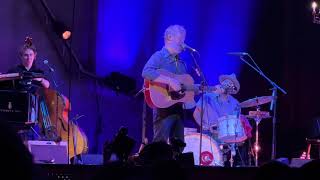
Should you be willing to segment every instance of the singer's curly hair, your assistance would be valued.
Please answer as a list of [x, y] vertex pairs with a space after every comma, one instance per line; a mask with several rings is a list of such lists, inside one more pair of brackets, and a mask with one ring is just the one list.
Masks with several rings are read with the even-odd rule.
[[28, 49], [31, 49], [35, 53], [37, 52], [36, 48], [32, 42], [32, 38], [27, 36], [25, 39], [24, 44], [20, 49], [19, 52], [20, 56], [22, 56], [24, 52]]

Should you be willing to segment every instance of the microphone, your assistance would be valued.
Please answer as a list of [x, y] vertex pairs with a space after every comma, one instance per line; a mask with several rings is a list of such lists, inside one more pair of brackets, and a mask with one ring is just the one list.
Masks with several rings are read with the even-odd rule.
[[276, 87], [270, 89], [273, 91], [272, 94], [272, 100], [270, 106], [270, 111], [272, 111], [274, 106], [275, 100], [276, 97], [277, 99], [276, 94], [276, 90], [278, 90], [274, 88]]
[[230, 52], [226, 54], [230, 55], [243, 56], [245, 56], [249, 54], [245, 52]]
[[197, 50], [191, 47], [184, 43], [180, 46], [185, 50], [186, 49], [187, 49], [193, 52], [197, 52]]
[[43, 62], [46, 66], [47, 64], [47, 66], [51, 72], [54, 72], [54, 69], [49, 65], [49, 61], [48, 60], [44, 60]]

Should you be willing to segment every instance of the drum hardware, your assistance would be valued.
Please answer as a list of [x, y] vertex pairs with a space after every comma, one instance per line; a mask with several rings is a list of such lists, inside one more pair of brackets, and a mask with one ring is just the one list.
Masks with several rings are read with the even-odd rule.
[[242, 167], [245, 167], [245, 163], [241, 153], [239, 149], [239, 147], [236, 143], [236, 152], [238, 152], [241, 164]]
[[271, 102], [274, 98], [273, 96], [260, 96], [262, 97], [257, 97], [250, 99], [247, 100], [240, 103], [240, 107], [242, 108], [253, 107], [257, 107], [257, 106]]
[[249, 99], [240, 103], [240, 107], [243, 108], [252, 107], [256, 107], [256, 111], [249, 111], [249, 114], [245, 117], [250, 118], [255, 120], [256, 128], [255, 137], [256, 135], [256, 140], [254, 144], [254, 152], [255, 162], [255, 166], [258, 166], [258, 152], [260, 151], [260, 147], [258, 142], [259, 138], [259, 124], [262, 119], [270, 118], [271, 117], [268, 111], [260, 111], [260, 105], [262, 105], [271, 102], [273, 99], [274, 101], [274, 96], [259, 96], [261, 97], [257, 97], [250, 99]]
[[267, 111], [262, 111], [258, 110], [256, 111], [249, 111], [249, 115], [245, 116], [248, 118], [255, 119], [262, 119], [271, 118], [270, 113]]
[[265, 111], [260, 111], [260, 107], [258, 105], [256, 108], [256, 111], [249, 111], [249, 115], [245, 116], [248, 118], [254, 119], [255, 120], [256, 128], [255, 136], [256, 136], [254, 147], [255, 159], [255, 166], [258, 167], [258, 155], [260, 150], [259, 141], [259, 123], [260, 123], [262, 119], [270, 118], [269, 112]]
[[233, 158], [236, 154], [235, 146], [237, 146], [235, 144], [231, 144], [230, 147], [230, 157], [229, 161], [230, 163], [230, 167], [233, 167], [234, 159]]
[[[239, 143], [223, 143], [219, 145], [221, 153], [223, 157], [223, 162], [225, 167], [234, 167], [235, 158], [238, 152], [238, 154], [240, 159], [241, 165], [242, 166], [244, 167], [245, 166], [244, 161], [239, 149]], [[228, 160], [229, 164], [225, 164]]]
[[234, 164], [233, 156], [234, 156], [231, 152], [229, 163], [230, 161], [230, 167], [233, 167], [233, 162]]

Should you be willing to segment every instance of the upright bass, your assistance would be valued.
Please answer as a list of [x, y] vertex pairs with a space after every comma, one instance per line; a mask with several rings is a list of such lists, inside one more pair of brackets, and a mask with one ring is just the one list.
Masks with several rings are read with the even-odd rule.
[[[77, 155], [83, 154], [88, 152], [88, 147], [87, 138], [85, 134], [76, 124], [73, 120], [69, 120], [69, 113], [71, 109], [71, 104], [68, 98], [56, 91], [51, 89], [42, 89], [42, 95], [45, 103], [42, 103], [42, 106], [46, 105], [48, 107], [40, 109], [41, 113], [40, 112], [39, 118], [40, 128], [42, 125], [42, 129], [47, 140], [52, 140], [57, 141], [64, 141], [68, 142], [68, 146], [69, 160], [73, 158]], [[42, 113], [42, 109], [47, 111], [43, 112]], [[45, 133], [50, 132], [50, 135]], [[48, 126], [49, 128], [50, 131], [48, 131]]]

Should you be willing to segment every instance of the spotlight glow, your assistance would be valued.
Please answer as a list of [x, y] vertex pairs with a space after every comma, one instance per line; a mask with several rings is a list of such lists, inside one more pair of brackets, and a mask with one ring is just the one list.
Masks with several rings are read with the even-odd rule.
[[255, 144], [254, 148], [256, 152], [260, 151], [260, 146], [256, 145]]
[[312, 8], [314, 12], [317, 7], [317, 4], [314, 0], [314, 2], [312, 2]]
[[71, 35], [71, 31], [65, 31], [64, 33], [63, 31], [62, 38], [65, 40], [69, 39]]

